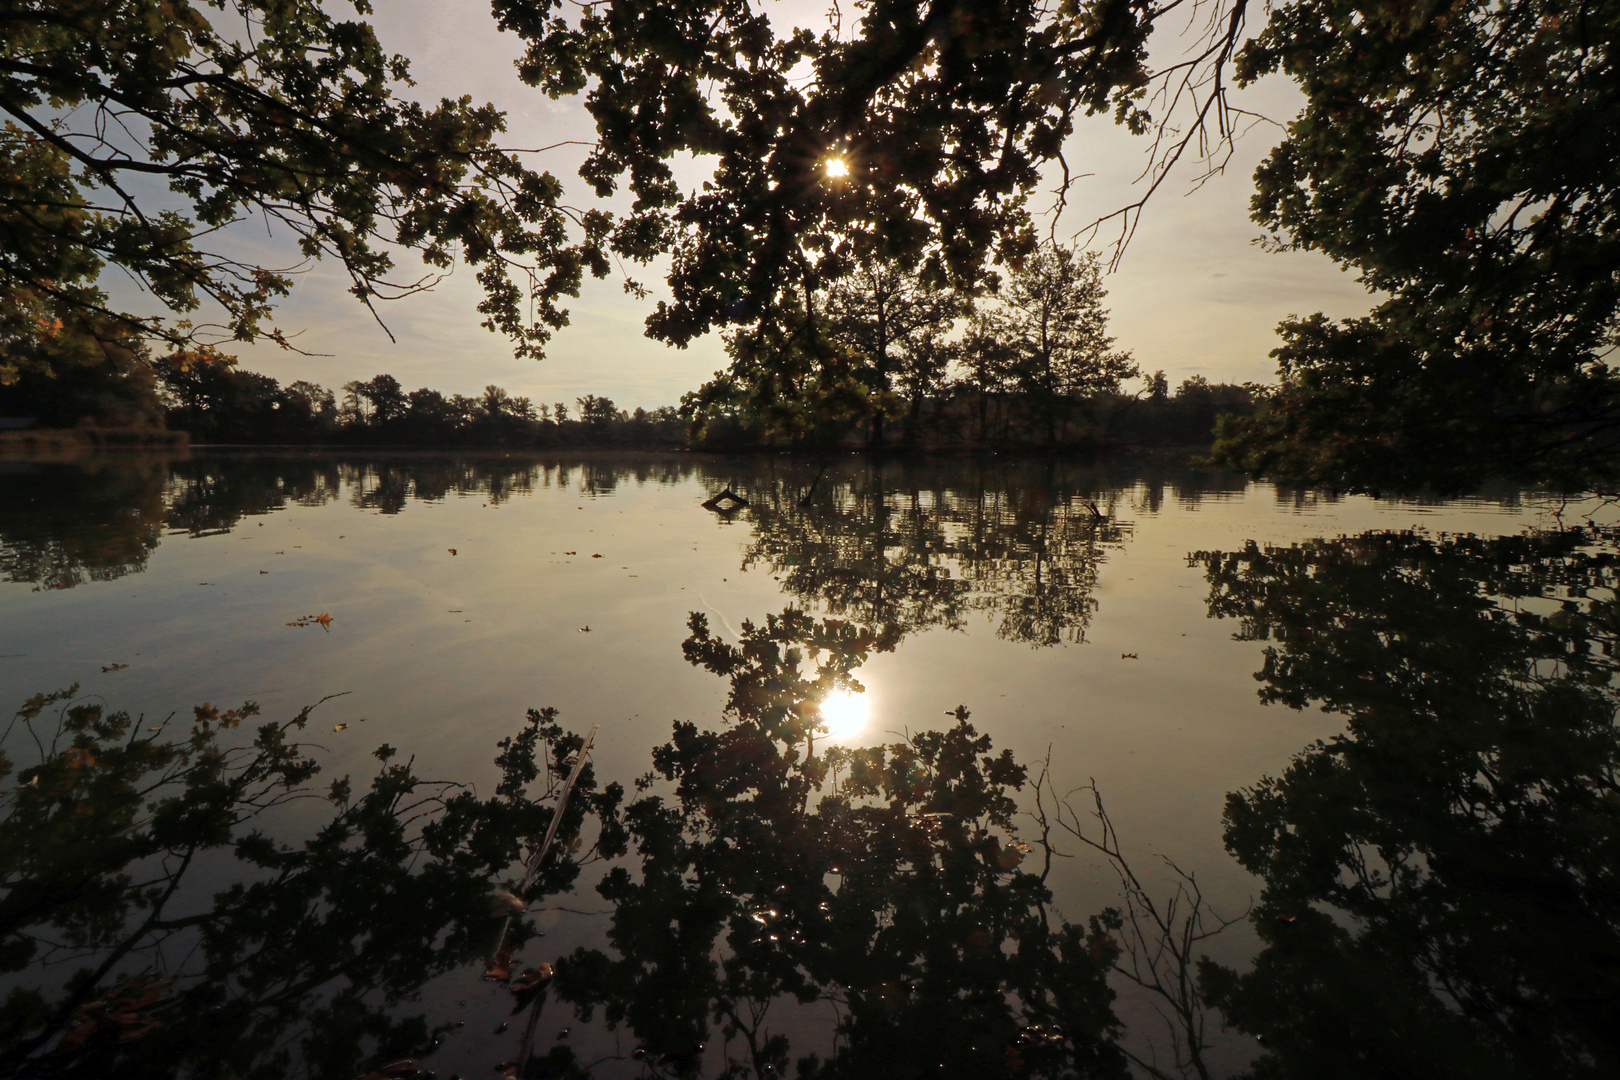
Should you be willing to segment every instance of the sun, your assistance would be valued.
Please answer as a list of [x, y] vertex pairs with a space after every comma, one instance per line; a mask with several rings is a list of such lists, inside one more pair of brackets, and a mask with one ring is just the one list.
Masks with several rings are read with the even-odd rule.
[[843, 741], [857, 737], [866, 727], [870, 717], [870, 705], [863, 695], [849, 690], [834, 690], [824, 699], [819, 710], [822, 723], [833, 740]]
[[824, 164], [826, 176], [834, 178], [847, 177], [849, 172], [848, 164], [843, 157], [828, 158]]

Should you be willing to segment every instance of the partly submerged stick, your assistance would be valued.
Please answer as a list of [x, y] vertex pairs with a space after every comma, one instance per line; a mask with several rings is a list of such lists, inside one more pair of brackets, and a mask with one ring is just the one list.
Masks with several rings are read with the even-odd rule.
[[600, 725], [593, 725], [584, 742], [557, 802], [556, 810], [541, 844], [526, 867], [526, 874], [517, 892], [518, 897], [522, 900], [537, 876], [541, 865], [555, 838], [566, 810], [576, 782], [585, 765], [587, 757]]
[[[525, 865], [525, 875], [515, 893], [517, 899], [526, 904], [525, 894], [532, 887], [541, 865], [555, 838], [567, 808], [576, 782], [585, 765], [587, 757], [600, 726], [593, 725], [575, 759], [575, 763], [558, 798], [554, 813], [542, 842]], [[511, 922], [512, 916], [509, 912], [504, 918], [492, 955], [492, 959], [502, 951]]]

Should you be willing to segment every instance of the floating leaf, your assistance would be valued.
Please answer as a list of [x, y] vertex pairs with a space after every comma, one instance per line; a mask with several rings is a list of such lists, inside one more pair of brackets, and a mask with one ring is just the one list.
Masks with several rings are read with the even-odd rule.
[[527, 911], [529, 905], [506, 888], [499, 888], [490, 896], [489, 909], [492, 918], [520, 914]]
[[334, 725], [332, 730], [335, 732], [340, 732], [346, 729], [348, 725], [347, 723], [340, 723]]
[[492, 958], [482, 978], [490, 980], [503, 981], [509, 980], [516, 968], [516, 963], [508, 949], [500, 949]]
[[553, 977], [553, 967], [548, 963], [543, 962], [536, 967], [529, 968], [511, 982], [511, 988], [514, 993], [521, 993], [536, 989], [549, 983]]
[[457, 548], [449, 548], [448, 551], [452, 556], [457, 556]]
[[127, 664], [116, 663], [109, 665], [103, 665], [101, 669], [104, 672], [113, 672], [125, 669], [130, 665]]

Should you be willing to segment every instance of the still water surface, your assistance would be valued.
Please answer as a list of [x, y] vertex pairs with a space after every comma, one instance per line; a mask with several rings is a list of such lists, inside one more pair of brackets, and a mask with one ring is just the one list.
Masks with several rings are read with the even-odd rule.
[[[28, 891], [91, 889], [38, 854], [87, 795], [91, 765], [68, 760], [54, 810], [26, 807], [28, 769], [62, 753], [38, 741], [61, 705], [10, 729], [8, 933], [35, 942], [0, 967], [41, 1005], [11, 1005], [1, 1075], [58, 1075], [68, 1049], [133, 1075], [210, 1074], [211, 1053], [175, 1014], [240, 1009], [235, 1075], [357, 1076], [395, 1057], [471, 1078], [504, 1066], [533, 1075], [1240, 1075], [1604, 1075], [1616, 1062], [1616, 795], [1610, 674], [1615, 567], [1610, 539], [1549, 501], [1513, 492], [1440, 504], [1327, 497], [1151, 462], [792, 460], [648, 456], [200, 455], [0, 462], [0, 701], [63, 689], [138, 719], [93, 743], [183, 737], [194, 705], [257, 702], [261, 716], [211, 735], [230, 745], [331, 695], [294, 736], [321, 769], [314, 790], [345, 774], [363, 791], [385, 742], [421, 777], [462, 783], [488, 802], [466, 829], [529, 835], [549, 809], [494, 810], [496, 746], [544, 706], [572, 733], [598, 727], [566, 834], [578, 831], [517, 921], [518, 966], [566, 957], [541, 1013], [483, 971], [498, 934], [484, 906], [491, 872], [433, 851], [391, 858], [403, 878], [237, 859], [217, 840], [181, 881], [172, 839], [127, 854], [132, 880], [175, 882], [172, 910], [143, 927], [145, 906], [29, 910]], [[316, 974], [243, 926], [280, 902], [272, 892], [227, 919], [215, 898], [237, 881], [306, 884], [286, 932], [386, 938], [394, 909], [345, 914], [344, 890], [440, 892], [444, 914]], [[266, 807], [264, 828], [293, 848], [345, 804], [314, 798]], [[1183, 969], [1209, 956], [1199, 1016], [1177, 1017], [1173, 939], [1230, 925], [1182, 950]], [[1085, 845], [1062, 820], [1099, 839], [1094, 792], [1115, 829], [1109, 853]], [[985, 744], [952, 756], [950, 737], [960, 706]], [[535, 801], [570, 765], [532, 775], [507, 762]], [[1162, 990], [1130, 983], [1131, 942]], [[725, 488], [747, 503], [724, 512], [701, 505]], [[1127, 865], [1143, 886], [1130, 909], [1118, 871]], [[70, 973], [88, 967], [100, 981], [76, 992]]]

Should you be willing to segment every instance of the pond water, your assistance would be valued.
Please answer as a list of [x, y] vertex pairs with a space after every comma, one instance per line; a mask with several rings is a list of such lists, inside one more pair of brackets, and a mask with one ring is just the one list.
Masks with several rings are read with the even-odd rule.
[[[940, 1075], [1599, 1076], [1620, 1067], [1620, 896], [1612, 677], [1614, 536], [1554, 501], [1509, 490], [1443, 503], [1329, 497], [1155, 461], [895, 460], [622, 455], [201, 453], [0, 462], [0, 702], [76, 687], [74, 699], [40, 703], [7, 730], [0, 965], [11, 993], [0, 1035], [0, 1075], [499, 1075]], [[520, 914], [491, 917], [490, 885], [517, 885], [569, 772], [581, 781]], [[537, 997], [522, 980], [543, 960], [557, 968]], [[250, 700], [257, 716], [194, 719]], [[586, 769], [574, 770], [580, 735], [595, 728]]]

